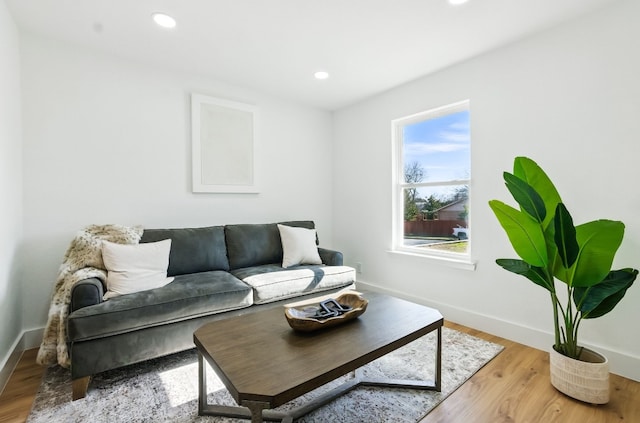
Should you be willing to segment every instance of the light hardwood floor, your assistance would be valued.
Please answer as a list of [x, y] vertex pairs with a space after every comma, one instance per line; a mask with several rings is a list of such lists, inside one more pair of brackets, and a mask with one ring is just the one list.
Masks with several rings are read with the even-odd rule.
[[[445, 326], [506, 346], [503, 351], [424, 418], [420, 423], [451, 422], [457, 423], [538, 422], [589, 423], [640, 422], [640, 383], [611, 374], [611, 401], [603, 406], [588, 405], [571, 399], [558, 392], [550, 385], [548, 353], [447, 321]], [[24, 353], [0, 397], [0, 423], [20, 423], [25, 422], [44, 370], [35, 363], [36, 350], [29, 350]]]

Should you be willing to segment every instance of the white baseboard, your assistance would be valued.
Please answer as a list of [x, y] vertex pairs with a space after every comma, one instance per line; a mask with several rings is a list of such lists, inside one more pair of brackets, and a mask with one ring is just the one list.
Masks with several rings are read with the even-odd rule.
[[[380, 292], [438, 309], [442, 313], [446, 320], [476, 329], [538, 349], [548, 351], [553, 342], [553, 334], [519, 324], [454, 306], [449, 304], [440, 303], [374, 284], [358, 280], [357, 285], [358, 289]], [[586, 344], [584, 345], [595, 350], [606, 356], [610, 363], [610, 369], [612, 373], [640, 382], [640, 357], [635, 356], [598, 345]]]
[[23, 331], [22, 335], [23, 350], [33, 349], [34, 348], [38, 348], [41, 344], [43, 337], [45, 327], [33, 329]]
[[0, 365], [0, 392], [3, 391], [13, 371], [18, 363], [23, 352], [26, 350], [39, 347], [44, 333], [44, 328], [39, 328], [21, 332], [20, 336], [16, 338], [9, 352]]
[[22, 354], [23, 350], [20, 346], [21, 341], [21, 337], [18, 337], [14, 342], [10, 351], [5, 358], [4, 358], [0, 367], [0, 393], [3, 391], [10, 377]]

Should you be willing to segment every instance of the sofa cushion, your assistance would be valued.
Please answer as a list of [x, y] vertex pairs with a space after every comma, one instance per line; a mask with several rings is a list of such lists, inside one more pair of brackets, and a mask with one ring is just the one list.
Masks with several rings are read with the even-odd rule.
[[301, 264], [322, 264], [316, 243], [316, 233], [315, 229], [301, 228], [278, 224], [277, 226], [279, 230], [283, 252], [282, 267], [285, 268]]
[[253, 288], [253, 304], [261, 304], [311, 293], [316, 291], [320, 291], [348, 286], [354, 283], [356, 276], [355, 269], [347, 266], [306, 265], [285, 269], [278, 265], [270, 264], [241, 269], [233, 270], [234, 275]]
[[172, 246], [169, 258], [168, 276], [180, 275], [218, 270], [229, 270], [229, 264], [225, 240], [224, 227], [220, 226], [213, 227], [168, 229], [145, 229], [140, 242], [142, 243], [158, 241], [166, 239], [172, 239]]
[[[283, 254], [281, 239], [276, 223], [271, 224], [249, 224], [225, 225], [225, 233], [229, 262], [231, 269], [238, 269], [248, 267], [274, 263], [281, 263]], [[289, 226], [315, 229], [315, 225], [313, 221], [291, 221], [289, 222], [280, 222], [280, 224]]]
[[227, 272], [222, 270], [175, 276], [174, 281], [163, 287], [122, 296], [114, 298], [94, 306], [82, 308], [70, 314], [68, 321], [68, 336], [70, 341], [76, 341], [107, 336], [198, 317], [250, 306], [253, 302], [251, 288]]
[[124, 244], [114, 243], [104, 240], [102, 244], [103, 261], [107, 270], [107, 277], [106, 281], [107, 289], [104, 300], [118, 296], [161, 287], [171, 282], [174, 277], [167, 277], [167, 270], [171, 245], [171, 239], [161, 241], [141, 244]]

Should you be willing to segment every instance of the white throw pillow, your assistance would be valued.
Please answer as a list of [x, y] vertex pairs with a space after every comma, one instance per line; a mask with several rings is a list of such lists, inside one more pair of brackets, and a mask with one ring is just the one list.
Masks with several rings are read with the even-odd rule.
[[103, 241], [102, 250], [103, 259], [107, 272], [107, 292], [104, 296], [105, 300], [118, 296], [161, 287], [173, 281], [173, 277], [167, 278], [167, 271], [171, 246], [171, 238], [163, 241], [138, 244], [121, 244]]
[[319, 255], [316, 243], [316, 233], [315, 229], [311, 229], [288, 226], [277, 224], [280, 233], [283, 251], [283, 260], [282, 267], [285, 268], [300, 264], [323, 264]]

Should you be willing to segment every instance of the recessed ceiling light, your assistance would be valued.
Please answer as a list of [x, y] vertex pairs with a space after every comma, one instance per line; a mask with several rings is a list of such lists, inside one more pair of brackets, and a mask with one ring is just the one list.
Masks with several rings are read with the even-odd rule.
[[323, 80], [329, 78], [329, 73], [325, 71], [318, 71], [314, 73], [314, 77], [319, 80]]
[[465, 3], [469, 0], [448, 0], [451, 5], [460, 5]]
[[155, 13], [151, 15], [153, 19], [159, 26], [166, 28], [174, 28], [176, 25], [176, 20], [170, 16], [163, 13]]

